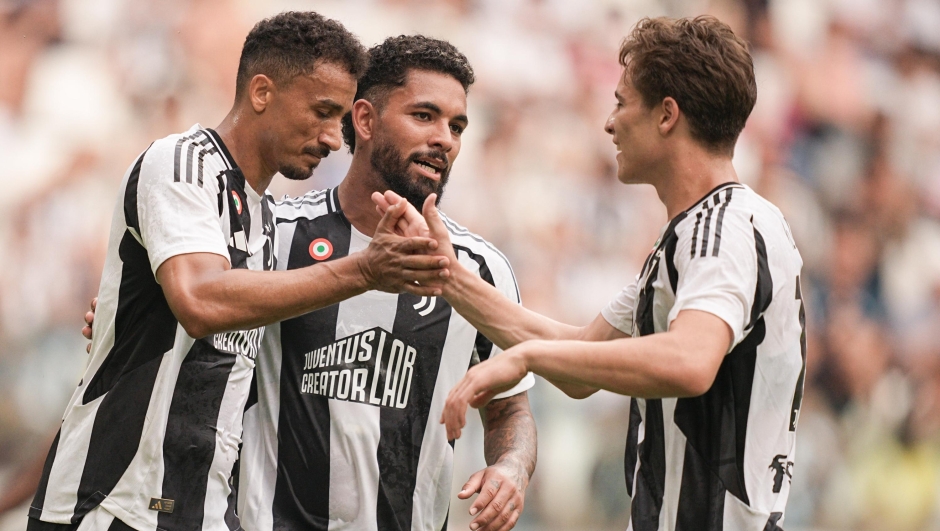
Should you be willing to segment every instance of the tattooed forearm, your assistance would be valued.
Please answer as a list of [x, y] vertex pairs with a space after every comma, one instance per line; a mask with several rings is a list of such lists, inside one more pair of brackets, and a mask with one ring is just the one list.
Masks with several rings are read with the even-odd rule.
[[536, 426], [530, 411], [527, 393], [524, 392], [511, 397], [491, 401], [481, 412], [485, 432], [484, 439], [485, 460], [488, 466], [500, 462], [515, 465], [526, 474], [526, 481], [532, 474], [536, 465], [537, 450]]

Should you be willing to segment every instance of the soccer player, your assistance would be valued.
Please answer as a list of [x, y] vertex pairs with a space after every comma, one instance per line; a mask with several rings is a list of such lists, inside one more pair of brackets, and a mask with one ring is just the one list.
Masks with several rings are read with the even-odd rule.
[[[709, 16], [690, 19], [643, 19], [619, 50], [623, 73], [615, 91], [616, 105], [605, 126], [617, 148], [618, 178], [621, 182], [652, 184], [664, 204], [670, 219], [637, 277], [584, 329], [561, 324], [505, 301], [500, 293], [463, 268], [453, 255], [443, 298], [506, 352], [472, 368], [448, 396], [443, 417], [450, 438], [459, 437], [468, 405], [481, 406], [497, 393], [513, 386], [531, 371], [544, 377], [572, 396], [585, 397], [600, 388], [631, 396], [625, 471], [632, 502], [630, 530], [780, 530], [794, 458], [795, 432], [801, 404], [806, 351], [800, 279], [802, 260], [780, 211], [738, 180], [731, 162], [735, 143], [757, 98], [752, 61], [745, 44], [724, 24]], [[446, 221], [438, 217], [431, 198], [423, 212], [442, 253], [448, 251]], [[388, 193], [379, 205], [395, 204], [398, 199]]]
[[374, 240], [346, 257], [316, 267], [274, 272], [276, 239], [273, 200], [265, 191], [276, 171], [291, 179], [306, 179], [321, 159], [341, 146], [341, 117], [351, 108], [359, 74], [366, 68], [367, 53], [355, 37], [336, 22], [312, 13], [287, 12], [258, 23], [247, 37], [240, 60], [235, 105], [216, 131], [196, 125], [186, 132], [157, 140], [131, 165], [121, 184], [98, 301], [98, 324], [87, 369], [66, 410], [29, 513], [28, 529], [229, 530], [239, 523], [225, 518], [231, 495], [229, 481], [242, 433], [242, 419], [264, 326], [375, 289], [433, 295], [435, 290], [413, 282], [429, 282], [441, 274], [442, 259], [411, 254], [431, 249], [432, 239], [399, 237], [392, 230], [405, 211], [401, 208], [380, 220]]
[[[330, 306], [268, 327], [257, 366], [257, 396], [249, 400], [239, 470], [237, 510], [244, 528], [259, 531], [295, 529], [402, 530], [438, 531], [446, 527], [452, 480], [453, 447], [438, 422], [447, 393], [471, 366], [501, 352], [441, 298], [371, 291]], [[475, 76], [465, 56], [447, 42], [417, 36], [392, 37], [370, 50], [370, 66], [359, 82], [356, 100], [342, 132], [354, 156], [347, 175], [339, 187], [280, 202], [276, 210], [280, 243], [276, 251], [278, 270], [327, 266], [369, 246], [381, 220], [369, 196], [391, 189], [419, 206], [432, 192], [440, 198], [461, 145], [461, 135], [468, 124], [466, 97]], [[459, 495], [463, 499], [480, 492], [472, 507], [474, 529], [511, 530], [523, 509], [524, 492], [536, 462], [535, 428], [525, 391], [534, 383], [531, 377], [523, 379], [482, 408], [486, 468], [472, 476]], [[508, 304], [520, 303], [516, 282], [507, 259], [489, 243], [448, 219], [446, 231], [464, 270], [488, 285]]]

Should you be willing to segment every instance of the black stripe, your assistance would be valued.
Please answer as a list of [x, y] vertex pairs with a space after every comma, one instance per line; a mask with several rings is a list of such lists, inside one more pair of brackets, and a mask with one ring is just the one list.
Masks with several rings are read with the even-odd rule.
[[638, 453], [637, 452], [638, 448], [639, 428], [642, 422], [642, 417], [639, 410], [638, 402], [636, 398], [631, 398], [630, 407], [628, 436], [625, 448], [625, 478], [628, 495], [632, 498]]
[[800, 344], [801, 348], [802, 365], [794, 393], [793, 400], [791, 406], [791, 414], [789, 431], [795, 431], [797, 424], [803, 398], [805, 378], [807, 349], [806, 324], [805, 310], [802, 295], [800, 276], [796, 276], [796, 299], [800, 301], [800, 305], [798, 317], [801, 328]]
[[51, 523], [39, 520], [38, 515], [34, 517], [31, 510], [27, 523], [26, 531], [76, 531], [79, 526], [79, 523], [61, 524]]
[[696, 213], [696, 221], [694, 226], [693, 231], [691, 246], [691, 258], [695, 258], [697, 245], [698, 231], [702, 216], [701, 212]]
[[783, 516], [783, 512], [772, 512], [770, 515], [763, 531], [783, 531], [783, 529], [777, 525], [780, 520]]
[[133, 228], [140, 236], [140, 231], [138, 211], [138, 200], [137, 193], [138, 189], [139, 177], [143, 159], [147, 152], [146, 149], [138, 158], [129, 176], [124, 195], [123, 206], [126, 226]]
[[713, 208], [709, 207], [707, 209], [707, 214], [705, 218], [705, 223], [703, 227], [702, 245], [700, 254], [700, 258], [706, 256], [708, 244], [710, 228], [710, 223], [713, 211]]
[[209, 135], [213, 143], [219, 150], [230, 169], [236, 169], [238, 166], [228, 149], [217, 132], [212, 129], [204, 129]]
[[[756, 321], [749, 333], [723, 360], [712, 386], [706, 393], [698, 397], [678, 399], [675, 412], [675, 423], [687, 438], [687, 443], [697, 451], [710, 471], [719, 478], [727, 491], [749, 506], [749, 497], [745, 486], [744, 455], [751, 396], [758, 349], [765, 337], [766, 329], [762, 314], [771, 303], [772, 283], [763, 239], [755, 227], [755, 245], [758, 261], [757, 280], [751, 314]], [[700, 500], [691, 503], [696, 504], [705, 503]]]
[[215, 454], [219, 413], [231, 372], [236, 363], [237, 355], [221, 353], [212, 346], [210, 337], [196, 340], [180, 367], [169, 410], [163, 446], [163, 461], [164, 471], [161, 498], [175, 500], [173, 513], [158, 512], [158, 527], [165, 529], [200, 531], [203, 523], [205, 502], [210, 468]]
[[686, 443], [680, 490], [677, 511], [675, 531], [722, 531], [725, 495], [725, 490], [720, 479], [713, 472], [691, 444]]
[[707, 193], [702, 196], [702, 198], [697, 201], [691, 206], [684, 211], [687, 213], [694, 210], [705, 202], [707, 207], [707, 202], [708, 198], [718, 194], [722, 189], [731, 188], [744, 188], [744, 186], [736, 182], [726, 182], [715, 187]]
[[191, 135], [182, 137], [178, 140], [175, 146], [174, 163], [174, 182], [180, 182], [181, 160], [181, 156], [182, 146], [187, 142], [197, 137], [202, 132], [198, 131]]
[[[479, 265], [479, 274], [481, 278], [491, 285], [495, 287], [495, 282], [491, 272], [483, 256], [475, 253], [465, 246], [454, 244], [455, 253], [464, 252]], [[480, 332], [478, 332], [474, 344], [478, 355], [478, 359], [473, 361], [477, 362], [486, 361], [491, 355], [493, 348], [493, 342]]]
[[718, 216], [716, 222], [715, 237], [712, 256], [717, 257], [719, 252], [721, 237], [721, 233], [723, 218], [726, 209], [731, 200], [732, 194], [734, 188], [726, 188], [725, 200], [719, 209]]
[[95, 418], [78, 493], [75, 517], [79, 518], [95, 507], [113, 488], [137, 453], [158, 371], [164, 354], [172, 348], [175, 338], [177, 322], [168, 305], [161, 289], [154, 279], [146, 251], [129, 232], [125, 232], [119, 247], [119, 255], [123, 263], [115, 321], [115, 337], [114, 344], [103, 363], [85, 389], [82, 403], [86, 404], [101, 398]]
[[44, 504], [45, 496], [52, 467], [54, 462], [61, 433], [61, 427], [55, 437], [52, 443], [45, 462], [37, 490], [28, 512], [30, 518], [40, 518]]
[[186, 167], [186, 183], [192, 184], [192, 168], [193, 154], [195, 150], [197, 143], [192, 141], [188, 146], [187, 152]]
[[219, 151], [213, 146], [208, 149], [209, 150], [204, 149], [200, 150], [198, 157], [197, 176], [197, 185], [202, 188], [204, 181], [203, 177], [204, 161], [204, 156], [207, 154], [211, 155], [216, 153]]
[[380, 413], [381, 434], [377, 452], [379, 479], [377, 502], [377, 531], [410, 531], [412, 527], [413, 500], [420, 454], [449, 325], [452, 309], [442, 297], [438, 297], [434, 310], [426, 316], [421, 316], [414, 306], [420, 302], [420, 297], [409, 294], [401, 294], [398, 298], [398, 306], [392, 334], [417, 350], [407, 405], [404, 409], [382, 407]]
[[[302, 393], [301, 389], [304, 372], [304, 354], [335, 341], [339, 304], [330, 306], [281, 323], [282, 364], [280, 380], [282, 401], [280, 407], [278, 430], [278, 470], [273, 503], [274, 530], [308, 529], [326, 531], [329, 524], [330, 448], [330, 410], [326, 396]], [[297, 221], [287, 265], [287, 269], [297, 269], [319, 263], [310, 256], [308, 246], [316, 238], [327, 238], [333, 245], [333, 253], [325, 262], [348, 256], [351, 228], [340, 213], [318, 217], [312, 220], [302, 218]]]
[[636, 492], [632, 500], [631, 519], [634, 531], [658, 531], [660, 515], [663, 503], [666, 468], [664, 423], [661, 399], [648, 399], [646, 403], [646, 412], [644, 422], [644, 440], [639, 444], [638, 451], [640, 465], [636, 482]]

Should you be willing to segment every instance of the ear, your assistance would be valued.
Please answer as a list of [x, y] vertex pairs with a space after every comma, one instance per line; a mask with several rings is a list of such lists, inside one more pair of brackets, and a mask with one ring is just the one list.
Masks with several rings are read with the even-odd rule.
[[670, 97], [665, 97], [661, 103], [660, 108], [660, 114], [658, 128], [662, 136], [668, 136], [676, 127], [678, 123], [680, 115], [680, 110], [678, 104], [674, 98]]
[[276, 88], [273, 80], [267, 76], [262, 74], [257, 74], [250, 80], [248, 90], [248, 98], [251, 105], [255, 112], [259, 113], [263, 112], [270, 103]]
[[[357, 138], [366, 141], [371, 140], [376, 124], [378, 113], [373, 104], [365, 99], [360, 99], [354, 102], [351, 112], [351, 119]], [[360, 145], [357, 139], [357, 148]]]

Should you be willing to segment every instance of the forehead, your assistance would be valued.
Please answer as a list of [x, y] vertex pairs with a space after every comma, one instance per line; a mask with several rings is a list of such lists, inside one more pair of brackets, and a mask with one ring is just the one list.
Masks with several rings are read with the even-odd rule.
[[412, 69], [406, 75], [405, 83], [391, 92], [388, 100], [389, 104], [407, 105], [426, 102], [437, 104], [445, 114], [466, 114], [467, 101], [466, 94], [460, 82], [451, 75], [436, 72]]
[[310, 73], [296, 76], [290, 80], [287, 90], [311, 99], [317, 99], [328, 98], [348, 106], [355, 94], [357, 86], [356, 78], [343, 66], [330, 62], [323, 62], [316, 65]]

